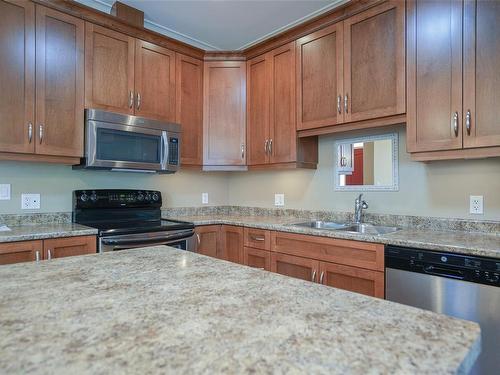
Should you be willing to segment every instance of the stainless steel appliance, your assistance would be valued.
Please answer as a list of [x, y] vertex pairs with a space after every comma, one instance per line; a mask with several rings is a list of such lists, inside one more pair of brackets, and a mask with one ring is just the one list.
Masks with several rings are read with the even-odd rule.
[[97, 248], [99, 252], [113, 251], [150, 246], [165, 245], [189, 251], [196, 251], [197, 244], [193, 223], [162, 219], [161, 214], [162, 197], [160, 191], [138, 190], [78, 190], [73, 192], [73, 222], [99, 229]]
[[385, 255], [386, 277], [386, 299], [463, 319], [474, 321], [480, 324], [482, 339], [482, 351], [470, 374], [500, 374], [500, 356], [498, 352], [498, 344], [500, 340], [500, 260], [491, 258], [478, 257], [392, 246], [387, 246]]
[[73, 167], [77, 169], [106, 169], [104, 170], [156, 173], [173, 173], [179, 169], [180, 163], [180, 155], [181, 129], [179, 124], [167, 123], [135, 116], [108, 112], [88, 108], [85, 113], [85, 156], [82, 160], [80, 165]]

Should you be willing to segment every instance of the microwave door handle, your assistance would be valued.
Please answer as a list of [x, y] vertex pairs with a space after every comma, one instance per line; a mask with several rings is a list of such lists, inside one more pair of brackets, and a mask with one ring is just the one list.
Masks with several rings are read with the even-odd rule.
[[168, 136], [166, 131], [162, 131], [161, 140], [161, 170], [166, 170], [167, 168], [168, 157], [169, 153]]

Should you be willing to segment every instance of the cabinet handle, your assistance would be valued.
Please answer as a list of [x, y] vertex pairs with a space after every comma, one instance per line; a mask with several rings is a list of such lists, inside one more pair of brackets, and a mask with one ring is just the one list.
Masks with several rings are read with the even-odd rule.
[[314, 282], [315, 282], [316, 276], [316, 270], [313, 270], [312, 275], [311, 281]]
[[137, 93], [137, 98], [136, 109], [139, 110], [141, 105], [141, 94], [139, 93]]
[[458, 112], [454, 112], [452, 119], [452, 130], [457, 138], [458, 135], [459, 126], [458, 121]]
[[52, 258], [51, 250], [49, 248], [47, 252], [48, 256], [48, 260], [51, 260]]
[[40, 251], [36, 250], [38, 251], [35, 251], [35, 258], [36, 262], [39, 262], [40, 260]]
[[265, 241], [265, 237], [261, 237], [253, 235], [250, 235], [250, 239], [254, 241]]
[[319, 283], [322, 284], [323, 284], [324, 275], [324, 271], [322, 271], [320, 275], [320, 278]]
[[338, 114], [341, 114], [341, 102], [342, 98], [340, 94], [337, 98], [337, 108]]
[[134, 95], [133, 91], [130, 91], [129, 94], [129, 108], [133, 108], [134, 100]]
[[269, 154], [272, 155], [272, 151], [273, 139], [270, 139], [269, 142]]
[[469, 109], [466, 114], [466, 118], [465, 122], [467, 133], [469, 136], [471, 133], [471, 113]]
[[200, 236], [197, 232], [196, 234], [197, 240], [197, 245], [200, 246], [201, 242]]
[[39, 126], [39, 143], [42, 144], [44, 133], [43, 126], [45, 125], [41, 124]]
[[28, 125], [28, 136], [29, 142], [31, 145], [33, 134], [33, 126], [31, 122]]
[[244, 159], [245, 147], [245, 146], [242, 142], [241, 147], [241, 158]]
[[345, 113], [348, 113], [348, 94], [345, 94], [344, 99], [344, 109]]
[[269, 153], [268, 152], [268, 146], [269, 140], [267, 139], [266, 138], [264, 148], [265, 154]]

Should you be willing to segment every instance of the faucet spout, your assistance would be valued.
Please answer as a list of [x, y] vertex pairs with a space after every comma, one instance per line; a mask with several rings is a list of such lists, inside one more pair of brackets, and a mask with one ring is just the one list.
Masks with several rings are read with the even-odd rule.
[[361, 224], [363, 221], [363, 210], [367, 209], [368, 208], [368, 204], [363, 200], [362, 199], [363, 194], [359, 194], [358, 198], [356, 198], [355, 202], [354, 219], [356, 224]]

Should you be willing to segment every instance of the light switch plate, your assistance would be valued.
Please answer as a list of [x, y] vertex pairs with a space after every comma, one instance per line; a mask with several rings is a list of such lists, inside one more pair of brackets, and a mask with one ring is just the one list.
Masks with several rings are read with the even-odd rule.
[[40, 194], [22, 194], [21, 197], [21, 209], [32, 209], [30, 210], [36, 209], [40, 209]]
[[0, 200], [10, 200], [11, 198], [11, 185], [9, 184], [0, 184]]
[[208, 204], [209, 202], [208, 193], [202, 193], [202, 204]]
[[284, 206], [285, 202], [284, 201], [284, 194], [280, 193], [279, 194], [275, 194], [275, 206]]
[[470, 214], [483, 214], [483, 208], [484, 210], [483, 203], [483, 196], [470, 196]]

